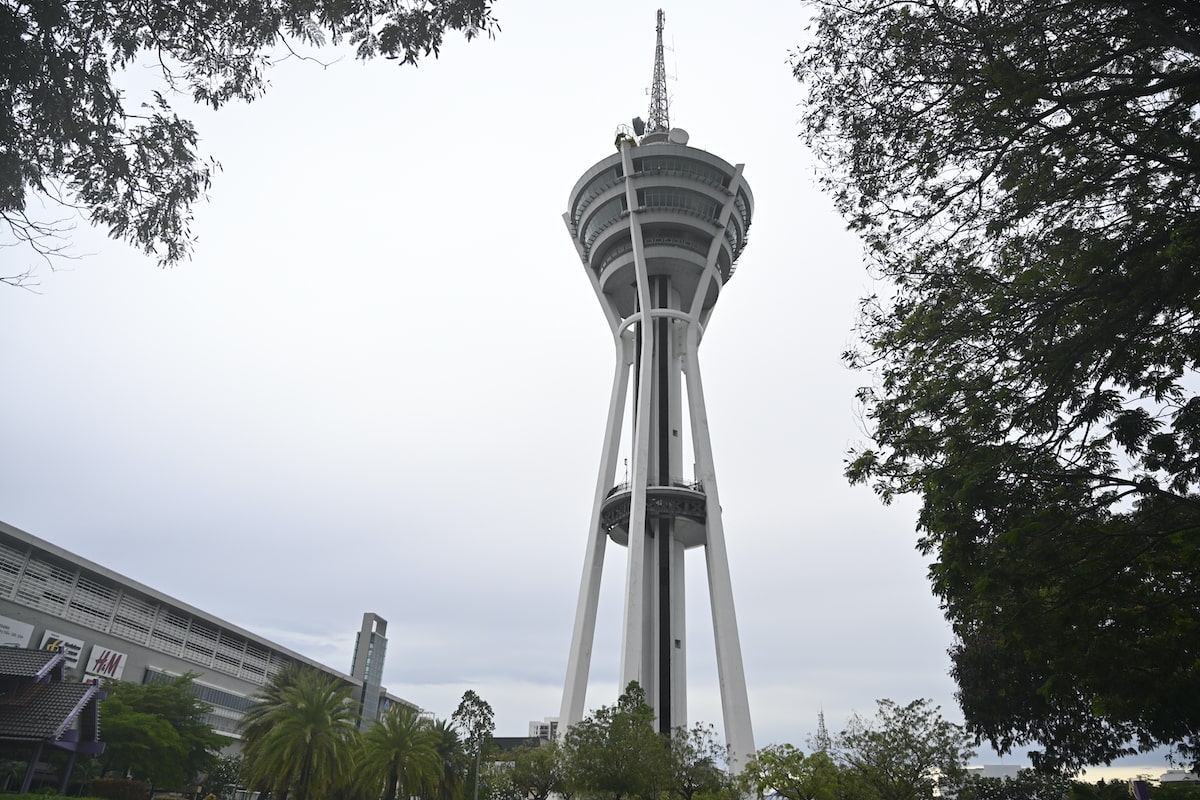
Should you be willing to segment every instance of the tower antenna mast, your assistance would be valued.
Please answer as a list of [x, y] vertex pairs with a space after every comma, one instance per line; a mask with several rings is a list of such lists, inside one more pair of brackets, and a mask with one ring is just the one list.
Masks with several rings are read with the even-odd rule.
[[663, 34], [665, 15], [662, 9], [657, 10], [657, 35], [649, 116], [646, 133], [667, 133], [670, 127], [669, 122], [669, 102], [667, 94], [665, 65], [664, 58]]

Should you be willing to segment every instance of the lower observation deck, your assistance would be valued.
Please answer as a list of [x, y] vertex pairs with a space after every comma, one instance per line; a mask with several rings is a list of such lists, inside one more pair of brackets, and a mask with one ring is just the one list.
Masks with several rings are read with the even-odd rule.
[[[669, 485], [654, 485], [647, 487], [646, 512], [648, 519], [671, 518], [675, 520], [674, 538], [688, 548], [705, 545], [706, 497], [701, 482], [686, 482], [681, 480]], [[623, 483], [610, 490], [601, 509], [600, 525], [617, 544], [628, 546], [628, 531], [632, 499], [632, 489], [630, 483]]]

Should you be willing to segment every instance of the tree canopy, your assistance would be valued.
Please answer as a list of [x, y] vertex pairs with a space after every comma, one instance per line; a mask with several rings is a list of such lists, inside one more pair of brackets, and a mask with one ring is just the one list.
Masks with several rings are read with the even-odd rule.
[[563, 776], [563, 762], [557, 742], [552, 741], [533, 747], [519, 747], [511, 752], [512, 767], [510, 777], [516, 795], [524, 800], [546, 800], [561, 787]]
[[192, 690], [192, 675], [186, 675], [165, 683], [139, 684], [114, 681], [105, 682], [109, 695], [100, 705], [106, 751], [103, 758], [105, 770], [148, 781], [159, 787], [177, 789], [215, 765], [218, 751], [225, 742], [202, 718], [211, 708], [196, 697]]
[[750, 794], [761, 799], [769, 795], [774, 795], [785, 800], [841, 800], [847, 793], [842, 791], [844, 780], [841, 770], [827, 752], [821, 749], [807, 756], [792, 744], [770, 745], [759, 750], [748, 762], [742, 776]]
[[[966, 777], [966, 763], [974, 754], [969, 745], [970, 738], [961, 727], [945, 720], [937, 707], [924, 698], [902, 705], [886, 699], [877, 701], [877, 715], [868, 719], [855, 714], [834, 741], [827, 734], [816, 737], [820, 748], [808, 756], [791, 744], [773, 745], [762, 748], [749, 761], [741, 778], [747, 792], [761, 798], [772, 795], [789, 800], [931, 800], [936, 796], [954, 796]], [[1038, 796], [1030, 800], [1063, 800]], [[822, 713], [818, 730], [825, 728]], [[983, 794], [970, 800], [981, 800]]]
[[[27, 213], [28, 198], [33, 192], [81, 210], [90, 220], [169, 265], [188, 255], [193, 239], [190, 229], [192, 204], [206, 192], [217, 164], [198, 153], [196, 127], [173, 111], [169, 99], [179, 92], [215, 109], [233, 99], [250, 101], [265, 93], [267, 68], [299, 47], [308, 52], [326, 45], [348, 44], [360, 60], [382, 56], [409, 65], [438, 52], [448, 31], [460, 31], [469, 39], [498, 29], [491, 12], [492, 0], [429, 0], [419, 3], [387, 0], [347, 3], [336, 0], [171, 0], [138, 4], [57, 0], [0, 0], [0, 217], [16, 239], [44, 255], [62, 251], [69, 225]], [[162, 76], [161, 90], [143, 98], [127, 98], [118, 86], [120, 72], [143, 61], [154, 65]], [[20, 275], [0, 279], [18, 282]]]
[[727, 770], [729, 758], [729, 747], [719, 740], [715, 730], [710, 724], [696, 723], [691, 728], [677, 727], [671, 733], [668, 744], [670, 773], [669, 784], [670, 794], [680, 800], [695, 800], [700, 797], [710, 800], [735, 800], [743, 795], [739, 793], [735, 778]]
[[853, 715], [837, 740], [838, 761], [879, 800], [931, 800], [939, 783], [952, 786], [960, 783], [965, 774], [967, 762], [974, 754], [970, 747], [970, 738], [961, 727], [944, 719], [938, 707], [923, 698], [901, 706], [889, 699], [877, 700], [877, 713], [872, 719]]
[[431, 735], [440, 766], [437, 783], [430, 792], [430, 800], [456, 800], [462, 796], [467, 770], [468, 758], [455, 726], [447, 720], [437, 720], [432, 726]]
[[[1064, 800], [1072, 795], [1072, 781], [1064, 774], [1021, 769], [1016, 776], [1003, 778], [972, 776], [963, 781], [956, 789], [955, 800]], [[1125, 786], [1126, 795], [1129, 796], [1128, 787]]]
[[357, 763], [360, 782], [368, 789], [368, 797], [384, 800], [405, 800], [419, 796], [427, 796], [437, 784], [443, 767], [436, 747], [437, 737], [431, 720], [422, 716], [417, 709], [396, 704], [362, 734]]
[[243, 745], [249, 776], [254, 785], [283, 793], [292, 793], [299, 800], [323, 800], [335, 786], [349, 782], [346, 765], [351, 764], [358, 745], [357, 716], [350, 685], [312, 669], [299, 669], [280, 672], [269, 682], [242, 721]]
[[495, 727], [493, 708], [473, 690], [466, 690], [463, 695], [458, 706], [451, 716], [451, 722], [462, 733], [463, 739], [473, 753], [473, 762], [470, 766], [469, 776], [464, 789], [466, 795], [477, 799], [482, 781], [480, 773], [481, 756], [490, 743]]
[[1033, 743], [1041, 766], [1081, 766], [1168, 744], [1193, 761], [1200, 751], [1200, 402], [1196, 373], [1200, 358], [1200, 8], [1183, 0], [927, 0], [923, 2], [819, 1], [811, 40], [793, 55], [794, 72], [805, 88], [803, 134], [823, 165], [821, 179], [886, 285], [862, 303], [861, 343], [845, 360], [868, 373], [872, 384], [861, 391], [871, 443], [852, 453], [846, 474], [889, 499], [905, 492], [921, 496], [919, 548], [933, 557], [931, 580], [957, 638], [950, 655], [967, 726], [1002, 752]]
[[603, 706], [568, 729], [563, 740], [565, 764], [564, 788], [570, 795], [598, 800], [648, 800], [656, 797], [669, 785], [671, 778], [668, 741], [654, 728], [654, 712], [646, 702], [644, 692], [637, 682], [631, 682], [614, 706]]

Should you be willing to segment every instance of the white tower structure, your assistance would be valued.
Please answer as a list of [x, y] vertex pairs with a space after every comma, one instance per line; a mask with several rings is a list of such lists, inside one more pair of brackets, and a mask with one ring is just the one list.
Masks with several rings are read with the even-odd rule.
[[[643, 134], [641, 120], [633, 120], [640, 141], [622, 127], [616, 142], [618, 152], [594, 164], [573, 187], [564, 219], [611, 330], [615, 348], [615, 369], [560, 717], [563, 731], [582, 719], [593, 644], [604, 552], [608, 538], [629, 549], [620, 668], [621, 687], [636, 679], [642, 687], [664, 733], [687, 724], [684, 553], [689, 548], [704, 547], [725, 731], [735, 769], [755, 750], [697, 348], [721, 291], [732, 277], [751, 222], [753, 199], [740, 164], [733, 166], [713, 154], [687, 146], [687, 133], [669, 127], [662, 53], [662, 13], [660, 9], [650, 120]], [[616, 470], [632, 375], [631, 471], [625, 483], [617, 483]], [[690, 434], [693, 475], [686, 475], [684, 439]]]

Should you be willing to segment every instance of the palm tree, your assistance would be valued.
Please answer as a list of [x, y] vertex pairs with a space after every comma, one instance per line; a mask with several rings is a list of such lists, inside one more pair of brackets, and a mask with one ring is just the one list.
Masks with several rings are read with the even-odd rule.
[[250, 775], [254, 782], [280, 792], [294, 791], [297, 800], [322, 800], [328, 790], [343, 779], [343, 770], [350, 764], [357, 737], [357, 719], [350, 686], [314, 670], [302, 670], [274, 686], [270, 686], [243, 722], [242, 729], [247, 738], [244, 750]]
[[430, 720], [422, 717], [416, 709], [397, 705], [390, 709], [363, 735], [358, 764], [363, 779], [370, 788], [370, 796], [384, 800], [405, 800], [432, 786], [436, 786], [441, 772], [441, 762], [435, 744], [435, 734]]
[[269, 677], [255, 698], [255, 704], [248, 709], [238, 725], [244, 742], [244, 747], [260, 739], [270, 729], [270, 722], [266, 718], [274, 708], [283, 703], [283, 695], [286, 689], [294, 685], [304, 670], [295, 663], [290, 663]]
[[[272, 780], [268, 779], [255, 754], [267, 732], [272, 728], [271, 716], [284, 702], [284, 692], [296, 683], [303, 669], [295, 663], [290, 663], [270, 676], [255, 698], [255, 704], [248, 709], [239, 723], [243, 744], [243, 755], [245, 759], [244, 773], [252, 790], [257, 790], [261, 798], [267, 798], [277, 788]], [[287, 800], [288, 788], [286, 784], [280, 788], [281, 800]]]
[[461, 800], [467, 763], [467, 759], [463, 744], [456, 729], [453, 724], [444, 720], [436, 720], [431, 729], [434, 740], [434, 746], [441, 766], [436, 784], [429, 795], [429, 800]]
[[3, 786], [0, 791], [8, 792], [10, 784], [14, 782], [19, 787], [28, 768], [28, 762], [22, 761], [6, 760], [0, 764], [0, 778], [3, 782]]

